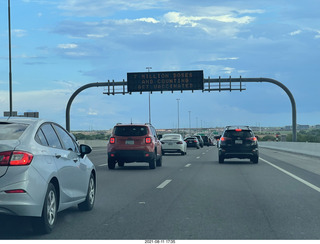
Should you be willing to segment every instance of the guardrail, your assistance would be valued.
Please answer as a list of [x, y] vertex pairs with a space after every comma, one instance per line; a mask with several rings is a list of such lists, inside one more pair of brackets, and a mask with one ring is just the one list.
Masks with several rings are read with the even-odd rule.
[[294, 153], [307, 155], [309, 156], [320, 157], [320, 143], [302, 142], [259, 142], [259, 146], [263, 148], [267, 148], [272, 149], [284, 151]]
[[[294, 153], [317, 157], [320, 157], [320, 143], [302, 142], [263, 142], [259, 141], [259, 146], [262, 148], [267, 148], [271, 149], [284, 151]], [[86, 144], [92, 147], [92, 148], [97, 147], [103, 147], [107, 148], [108, 141], [106, 140], [79, 140], [80, 145], [81, 144]]]

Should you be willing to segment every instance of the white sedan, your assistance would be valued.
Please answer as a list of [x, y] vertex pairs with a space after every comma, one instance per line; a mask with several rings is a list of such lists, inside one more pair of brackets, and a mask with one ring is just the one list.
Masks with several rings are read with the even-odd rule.
[[161, 139], [162, 147], [162, 152], [163, 154], [168, 153], [181, 153], [181, 155], [186, 155], [187, 151], [187, 145], [183, 138], [180, 134], [164, 134]]

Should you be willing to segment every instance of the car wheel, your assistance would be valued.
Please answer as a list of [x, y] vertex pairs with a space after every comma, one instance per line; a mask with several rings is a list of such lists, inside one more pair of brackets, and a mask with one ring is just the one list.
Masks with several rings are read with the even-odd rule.
[[259, 157], [258, 156], [254, 156], [250, 161], [255, 164], [257, 164], [259, 160]]
[[95, 179], [93, 174], [91, 174], [89, 181], [88, 189], [87, 194], [85, 201], [79, 204], [78, 203], [78, 208], [83, 211], [88, 211], [92, 209], [94, 205], [95, 200], [95, 196], [96, 188]]
[[53, 229], [55, 225], [57, 217], [57, 204], [58, 206], [57, 199], [56, 190], [53, 184], [49, 182], [48, 188], [46, 194], [41, 217], [37, 218], [35, 218], [32, 224], [35, 232], [43, 234], [47, 234], [51, 232]]
[[108, 159], [108, 168], [110, 169], [114, 169], [115, 168], [115, 164], [116, 164], [114, 159]]
[[156, 153], [152, 159], [150, 159], [149, 164], [149, 168], [151, 169], [155, 169], [156, 167]]
[[225, 163], [224, 162], [224, 158], [221, 156], [219, 156], [219, 164]]
[[161, 155], [156, 162], [156, 166], [159, 167], [163, 166], [162, 165], [162, 155]]

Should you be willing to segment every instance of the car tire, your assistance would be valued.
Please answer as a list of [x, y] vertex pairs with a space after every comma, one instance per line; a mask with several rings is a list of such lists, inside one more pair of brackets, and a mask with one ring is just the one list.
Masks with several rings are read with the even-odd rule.
[[94, 206], [95, 200], [96, 187], [95, 178], [92, 172], [89, 181], [88, 189], [85, 201], [79, 204], [78, 205], [79, 210], [85, 211], [89, 211], [92, 210], [93, 206]]
[[219, 164], [223, 164], [224, 163], [224, 159], [223, 156], [219, 156]]
[[116, 163], [114, 159], [108, 159], [108, 168], [111, 169], [115, 169], [115, 165]]
[[257, 164], [259, 160], [259, 157], [258, 156], [254, 156], [250, 161], [254, 164]]
[[55, 187], [52, 183], [49, 183], [48, 188], [46, 193], [41, 217], [38, 217], [33, 220], [32, 224], [34, 232], [41, 234], [46, 234], [50, 233], [53, 229], [56, 223], [57, 216], [58, 200]]
[[162, 155], [161, 155], [156, 162], [156, 166], [159, 167], [163, 166], [162, 165]]
[[151, 169], [155, 169], [156, 167], [156, 160], [157, 162], [156, 158], [156, 154], [155, 153], [154, 157], [151, 158], [149, 162], [149, 168]]

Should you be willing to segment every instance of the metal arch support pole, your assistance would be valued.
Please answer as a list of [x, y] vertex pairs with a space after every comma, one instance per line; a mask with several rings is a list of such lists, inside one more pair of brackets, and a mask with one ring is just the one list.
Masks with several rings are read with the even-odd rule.
[[[292, 132], [293, 134], [292, 141], [295, 142], [297, 141], [297, 116], [295, 99], [290, 91], [285, 85], [278, 81], [273, 79], [267, 78], [260, 78], [259, 82], [267, 82], [275, 84], [282, 88], [287, 94], [291, 102], [292, 110]], [[250, 81], [250, 79], [246, 82], [257, 82], [257, 79], [252, 79], [252, 81]]]
[[86, 89], [91, 87], [95, 87], [108, 86], [108, 82], [98, 82], [96, 83], [90, 83], [83, 86], [78, 89], [73, 93], [68, 102], [66, 108], [66, 129], [69, 133], [70, 131], [70, 111], [71, 105], [75, 97], [82, 91]]
[[[295, 142], [297, 141], [297, 119], [296, 104], [293, 96], [289, 89], [284, 85], [280, 82], [276, 80], [268, 78], [244, 78], [240, 77], [242, 78], [232, 78], [232, 81], [235, 82], [268, 82], [277, 85], [283, 89], [287, 94], [288, 95], [291, 102], [292, 110], [292, 131], [293, 135], [292, 139], [294, 143]], [[216, 80], [218, 81], [220, 86], [220, 81], [231, 81], [228, 79], [220, 79], [220, 78]]]

